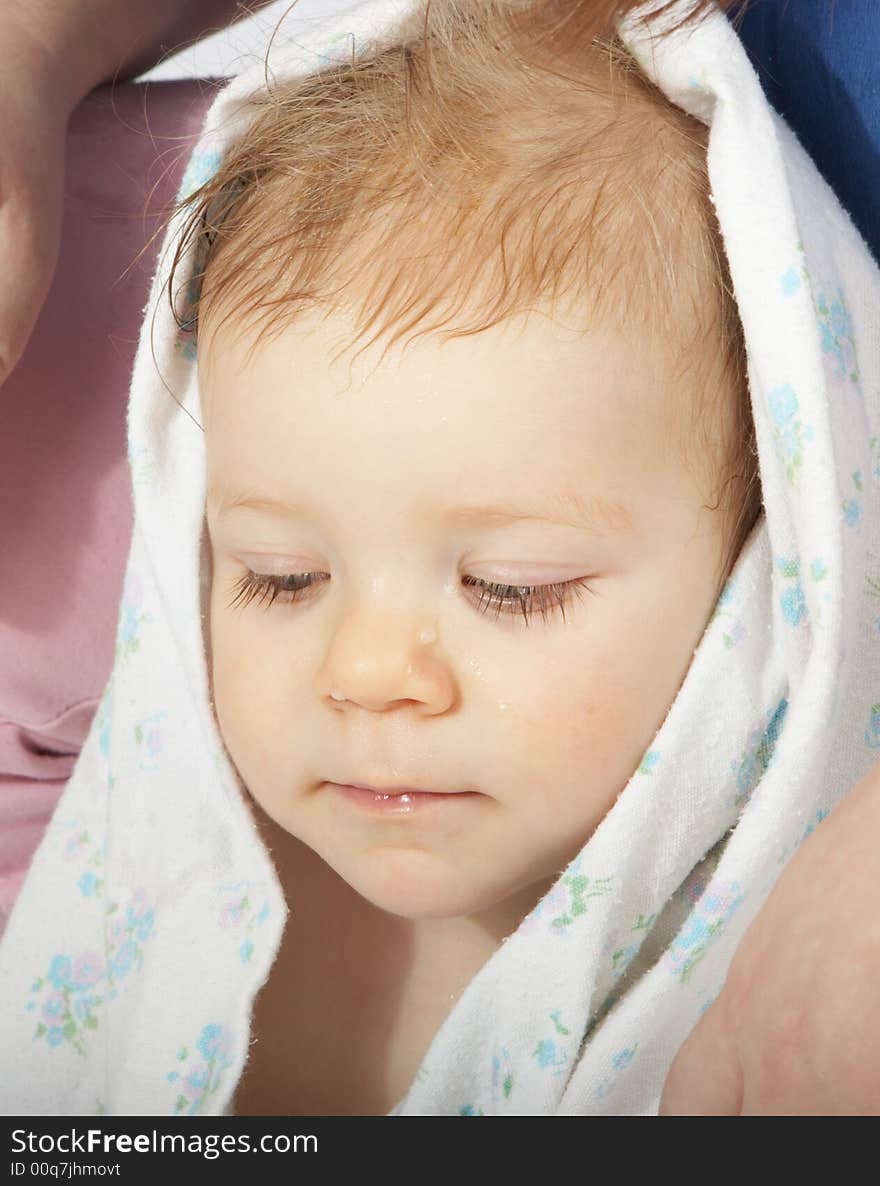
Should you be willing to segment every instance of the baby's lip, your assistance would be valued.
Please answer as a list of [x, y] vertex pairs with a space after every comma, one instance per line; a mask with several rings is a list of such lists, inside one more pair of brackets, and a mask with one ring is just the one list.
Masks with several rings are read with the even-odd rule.
[[347, 781], [335, 784], [369, 792], [380, 795], [391, 797], [396, 797], [415, 794], [432, 795], [470, 793], [436, 787], [392, 786], [351, 781]]
[[323, 783], [333, 796], [340, 795], [354, 807], [371, 815], [404, 819], [415, 817], [428, 822], [436, 812], [442, 813], [484, 797], [481, 793], [469, 790], [457, 791], [395, 786], [386, 784], [344, 783]]

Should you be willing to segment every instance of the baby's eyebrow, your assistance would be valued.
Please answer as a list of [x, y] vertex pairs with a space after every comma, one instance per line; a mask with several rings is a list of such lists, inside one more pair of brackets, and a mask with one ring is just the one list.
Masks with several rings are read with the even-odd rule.
[[[545, 495], [541, 502], [527, 507], [504, 503], [493, 505], [472, 505], [451, 508], [445, 515], [449, 520], [463, 522], [534, 521], [566, 526], [595, 533], [633, 534], [636, 530], [635, 516], [631, 507], [619, 501], [596, 494], [588, 495], [569, 489], [561, 489]], [[305, 515], [308, 509], [254, 490], [235, 490], [223, 483], [215, 483], [208, 487], [207, 498], [219, 517], [239, 508], [286, 518]]]
[[507, 503], [494, 506], [468, 506], [456, 508], [449, 513], [450, 518], [461, 521], [527, 520], [567, 526], [594, 532], [621, 533], [633, 533], [637, 529], [632, 508], [623, 503], [597, 494], [587, 495], [570, 490], [559, 490], [547, 495], [539, 505], [518, 507]]

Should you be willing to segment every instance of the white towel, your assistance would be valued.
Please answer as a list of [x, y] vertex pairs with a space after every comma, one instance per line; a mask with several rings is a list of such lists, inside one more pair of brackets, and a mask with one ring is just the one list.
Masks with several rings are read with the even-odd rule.
[[[863, 242], [789, 129], [769, 108], [744, 52], [723, 15], [714, 14], [659, 43], [630, 21], [622, 33], [644, 68], [671, 100], [711, 126], [708, 168], [746, 338], [765, 507], [723, 591], [670, 712], [615, 805], [554, 887], [473, 979], [439, 1030], [396, 1114], [654, 1113], [672, 1056], [718, 992], [740, 938], [800, 842], [880, 756], [880, 275]], [[135, 365], [127, 424], [136, 518], [119, 615], [115, 667], [85, 746], [30, 870], [0, 948], [0, 1099], [5, 1113], [220, 1114], [228, 1107], [247, 1055], [250, 1009], [278, 949], [287, 909], [272, 865], [252, 823], [211, 714], [203, 633], [205, 451], [193, 353], [162, 300], [167, 249], [152, 291]], [[272, 54], [272, 73], [287, 77], [390, 40], [407, 3], [371, 0]], [[184, 185], [195, 186], [215, 169], [226, 143], [243, 129], [241, 99], [264, 84], [262, 67], [235, 79], [215, 100]], [[156, 364], [184, 405], [178, 406], [158, 376]]]

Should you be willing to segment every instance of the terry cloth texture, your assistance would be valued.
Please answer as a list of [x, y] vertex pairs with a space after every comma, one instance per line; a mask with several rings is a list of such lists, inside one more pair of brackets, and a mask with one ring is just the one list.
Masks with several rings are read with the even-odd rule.
[[[573, 863], [473, 979], [437, 1034], [395, 1114], [654, 1113], [672, 1056], [722, 986], [735, 947], [797, 846], [880, 756], [880, 275], [864, 243], [794, 136], [768, 105], [745, 53], [723, 16], [710, 18], [659, 43], [650, 31], [629, 22], [623, 34], [646, 71], [674, 102], [708, 124], [711, 183], [745, 331], [765, 509], [736, 563], [667, 717], [618, 800]], [[221, 1114], [228, 1108], [248, 1051], [250, 1009], [278, 949], [287, 909], [275, 871], [257, 834], [211, 711], [202, 615], [206, 612], [205, 455], [193, 347], [161, 299], [177, 224], [170, 228], [136, 357], [128, 420], [135, 525], [119, 614], [114, 669], [82, 754], [30, 869], [0, 949], [0, 1063], [16, 1072], [2, 1078], [0, 1099], [6, 1113]], [[304, 73], [393, 39], [410, 6], [374, 0], [334, 19], [333, 26], [272, 53], [275, 77]], [[244, 130], [243, 99], [265, 84], [262, 67], [236, 79], [216, 99], [183, 185], [195, 186], [215, 169], [227, 143]]]

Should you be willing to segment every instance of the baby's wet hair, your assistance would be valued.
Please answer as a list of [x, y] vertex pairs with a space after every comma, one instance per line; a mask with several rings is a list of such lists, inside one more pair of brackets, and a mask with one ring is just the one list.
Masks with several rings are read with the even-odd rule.
[[[628, 5], [580, 0], [428, 0], [413, 12], [392, 45], [335, 62], [307, 77], [269, 84], [250, 104], [251, 124], [227, 152], [216, 174], [180, 204], [185, 218], [172, 269], [168, 295], [176, 307], [174, 276], [182, 261], [194, 252], [177, 321], [196, 333], [204, 316], [216, 327], [243, 318], [271, 337], [307, 309], [352, 307], [361, 349], [381, 340], [386, 348], [430, 333], [449, 338], [475, 334], [527, 309], [560, 311], [565, 325], [584, 331], [599, 320], [674, 342], [683, 387], [699, 390], [683, 449], [712, 480], [725, 523], [726, 548], [720, 588], [762, 508], [757, 453], [746, 379], [744, 340], [711, 197], [706, 162], [707, 129], [672, 103], [645, 78], [614, 32], [614, 16]], [[699, 0], [688, 19], [699, 20], [710, 3]]]

